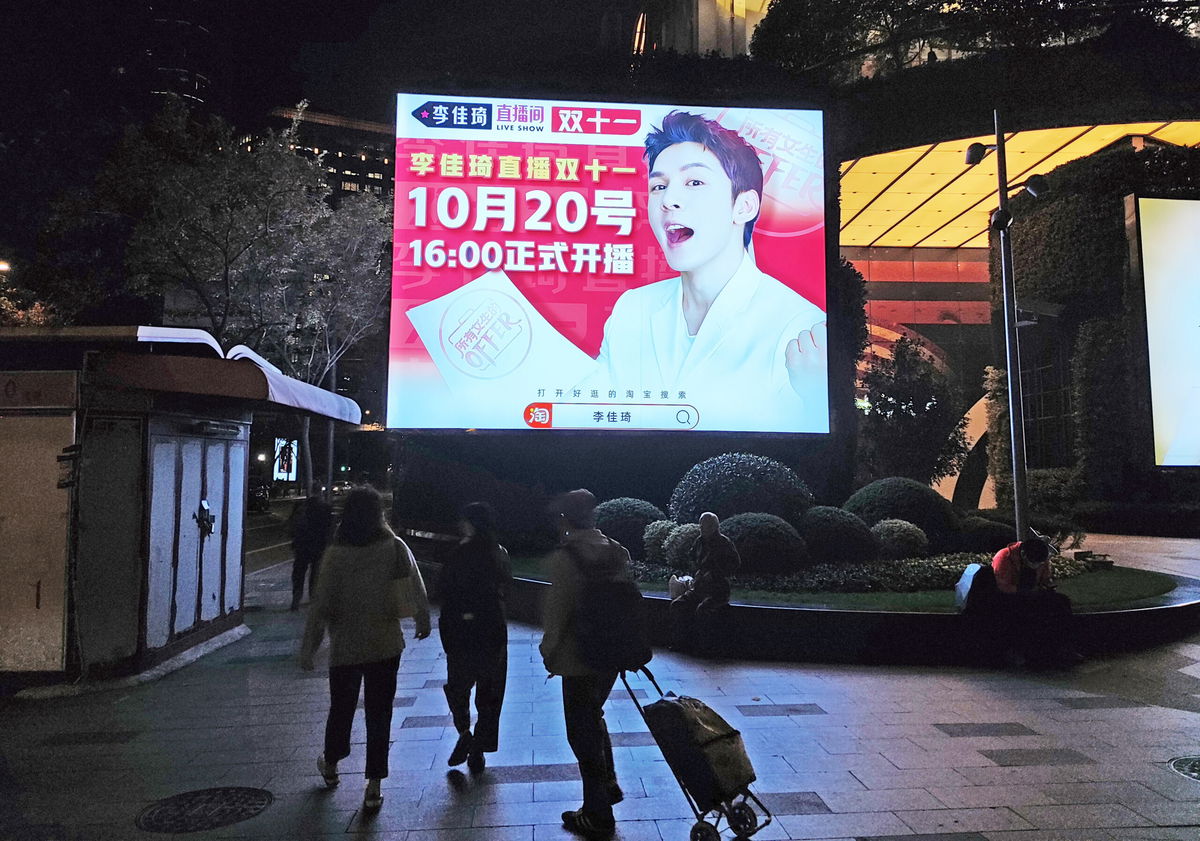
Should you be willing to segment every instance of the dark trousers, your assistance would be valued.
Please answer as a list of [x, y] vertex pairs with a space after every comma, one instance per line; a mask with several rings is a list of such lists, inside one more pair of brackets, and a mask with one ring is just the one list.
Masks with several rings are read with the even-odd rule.
[[304, 592], [306, 573], [308, 578], [308, 591], [310, 600], [314, 592], [318, 573], [319, 563], [323, 550], [319, 549], [302, 548], [294, 548], [294, 558], [291, 577], [292, 581], [293, 605], [298, 604]]
[[327, 762], [336, 762], [349, 755], [352, 725], [361, 685], [363, 689], [363, 702], [366, 727], [366, 778], [380, 779], [388, 777], [388, 759], [391, 723], [400, 655], [383, 660], [368, 663], [329, 667], [329, 680], [331, 704], [325, 730], [324, 755]]
[[[679, 649], [696, 647], [707, 648], [710, 626], [716, 613], [728, 605], [730, 596], [729, 588], [727, 584], [723, 589], [693, 588], [670, 602], [669, 609], [672, 646]], [[704, 645], [695, 645], [699, 640], [703, 640]]]
[[1073, 630], [1073, 612], [1070, 599], [1066, 596], [1051, 590], [1034, 590], [1002, 595], [1003, 602], [1010, 613], [1011, 622], [1009, 644], [1033, 661], [1051, 661], [1061, 649], [1074, 649]]
[[583, 787], [583, 812], [606, 819], [612, 815], [610, 792], [616, 781], [611, 742], [604, 719], [603, 707], [616, 681], [616, 672], [601, 675], [563, 676], [563, 703], [567, 740], [577, 760]]
[[499, 645], [486, 645], [481, 642], [474, 648], [446, 648], [447, 666], [447, 679], [444, 690], [455, 728], [461, 733], [471, 728], [470, 702], [471, 689], [475, 689], [476, 726], [473, 734], [475, 750], [492, 753], [498, 749], [499, 724], [506, 686], [507, 660], [507, 645], [503, 642]]

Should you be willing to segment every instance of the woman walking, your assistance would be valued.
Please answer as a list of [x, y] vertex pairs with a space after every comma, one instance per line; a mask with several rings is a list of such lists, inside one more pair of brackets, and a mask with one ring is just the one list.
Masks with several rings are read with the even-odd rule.
[[301, 667], [308, 671], [314, 668], [313, 658], [328, 628], [330, 639], [330, 708], [325, 731], [324, 750], [316, 763], [327, 787], [338, 785], [337, 762], [349, 755], [353, 717], [362, 685], [366, 733], [366, 789], [362, 807], [373, 810], [382, 806], [381, 780], [387, 777], [391, 719], [400, 657], [405, 644], [400, 619], [411, 614], [415, 619], [417, 640], [430, 635], [430, 619], [424, 583], [409, 547], [385, 524], [381, 496], [371, 487], [357, 487], [347, 495], [344, 512], [333, 542], [323, 557], [315, 598], [310, 606], [301, 653]]
[[[472, 502], [462, 510], [459, 526], [463, 539], [447, 554], [438, 583], [437, 592], [442, 603], [439, 630], [447, 660], [447, 680], [444, 690], [459, 738], [447, 762], [451, 767], [466, 761], [471, 771], [481, 771], [485, 765], [484, 753], [497, 751], [499, 724], [506, 683], [507, 657], [507, 632], [504, 602], [512, 578], [508, 553], [497, 541], [495, 512], [486, 503]], [[471, 731], [470, 694], [474, 686], [477, 726]]]

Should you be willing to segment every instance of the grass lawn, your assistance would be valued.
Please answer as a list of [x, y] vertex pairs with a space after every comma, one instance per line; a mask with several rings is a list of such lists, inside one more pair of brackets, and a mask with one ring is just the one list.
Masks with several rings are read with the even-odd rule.
[[[886, 592], [852, 593], [815, 592], [811, 593], [784, 593], [734, 589], [732, 601], [752, 604], [820, 607], [839, 609], [927, 612], [955, 612], [952, 590], [922, 591], [904, 593]], [[1175, 586], [1174, 579], [1159, 573], [1123, 567], [1089, 572], [1061, 582], [1058, 590], [1070, 597], [1076, 610], [1089, 611], [1105, 609], [1170, 592]], [[512, 562], [515, 576], [542, 580], [546, 578], [541, 557], [513, 557]], [[643, 590], [651, 592], [666, 592], [666, 581], [651, 581], [638, 584]]]

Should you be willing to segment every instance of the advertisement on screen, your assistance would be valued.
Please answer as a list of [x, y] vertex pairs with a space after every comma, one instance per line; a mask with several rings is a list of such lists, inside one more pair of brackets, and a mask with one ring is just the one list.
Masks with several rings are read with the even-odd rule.
[[277, 481], [288, 481], [293, 482], [297, 480], [297, 463], [298, 443], [294, 440], [274, 438], [274, 462], [273, 479]]
[[1194, 354], [1200, 340], [1200, 285], [1197, 281], [1197, 267], [1200, 263], [1200, 201], [1140, 198], [1138, 202], [1146, 308], [1155, 461], [1158, 466], [1200, 466], [1200, 366], [1195, 365]]
[[394, 236], [387, 426], [405, 429], [451, 429], [810, 433], [828, 433], [823, 131], [821, 111], [609, 103], [402, 94], [398, 96]]

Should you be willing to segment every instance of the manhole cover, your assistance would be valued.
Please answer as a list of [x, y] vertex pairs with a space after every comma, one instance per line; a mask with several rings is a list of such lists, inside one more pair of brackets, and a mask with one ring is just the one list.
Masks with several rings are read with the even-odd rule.
[[1200, 780], [1200, 756], [1190, 756], [1188, 757], [1183, 757], [1172, 760], [1170, 764], [1171, 769], [1184, 776], [1194, 780]]
[[144, 831], [164, 833], [185, 833], [214, 829], [250, 819], [265, 810], [273, 801], [272, 793], [263, 789], [243, 787], [223, 787], [186, 792], [159, 801], [143, 809], [136, 820], [136, 825]]

